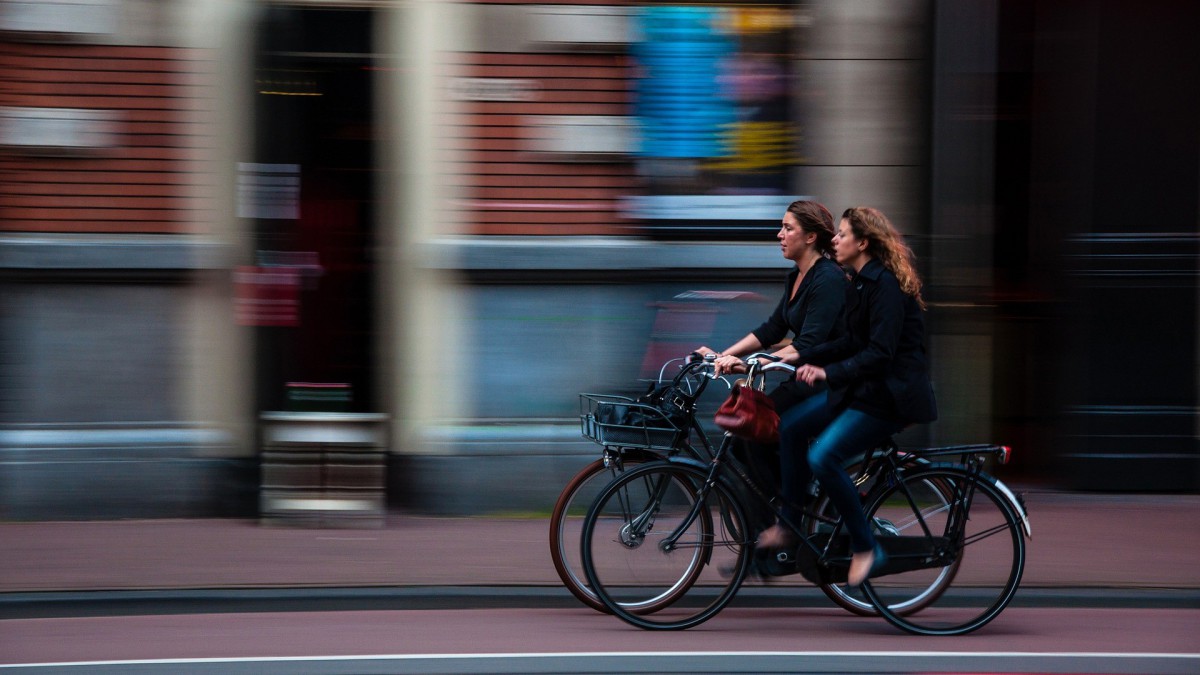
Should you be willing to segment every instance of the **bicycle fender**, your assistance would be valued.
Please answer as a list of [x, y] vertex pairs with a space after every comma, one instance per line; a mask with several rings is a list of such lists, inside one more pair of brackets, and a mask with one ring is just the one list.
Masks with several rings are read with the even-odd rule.
[[1001, 481], [993, 477], [990, 477], [994, 485], [1010, 502], [1019, 516], [1026, 534], [1027, 538], [1032, 539], [1032, 535], [1031, 524], [1028, 518], [1024, 503]]
[[[990, 474], [980, 472], [979, 479], [989, 481], [1007, 500], [1021, 521], [1023, 529], [1027, 538], [1032, 539], [1032, 529], [1023, 501], [1009, 488], [998, 479]], [[920, 468], [953, 468], [962, 469], [961, 465], [949, 462], [923, 464]]]

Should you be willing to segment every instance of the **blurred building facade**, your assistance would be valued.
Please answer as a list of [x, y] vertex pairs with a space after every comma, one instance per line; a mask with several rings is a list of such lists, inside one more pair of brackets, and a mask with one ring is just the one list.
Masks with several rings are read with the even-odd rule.
[[225, 141], [218, 70], [219, 37], [188, 2], [0, 2], [0, 207], [3, 337], [3, 440], [0, 444], [0, 510], [4, 517], [20, 518], [237, 512], [221, 488], [244, 479], [244, 464], [231, 449], [242, 444], [224, 424], [244, 396], [230, 368], [241, 360], [227, 334], [231, 232], [218, 229], [233, 219], [217, 183]]
[[1067, 3], [828, 0], [790, 4], [546, 3], [209, 0], [0, 1], [0, 299], [1, 311], [0, 518], [250, 515], [259, 507], [264, 426], [279, 413], [377, 421], [384, 431], [388, 500], [393, 507], [438, 513], [540, 511], [596, 449], [578, 437], [577, 392], [634, 392], [662, 357], [703, 343], [723, 348], [758, 324], [773, 306], [786, 266], [772, 242], [786, 203], [806, 195], [839, 210], [865, 202], [885, 210], [910, 238], [927, 283], [931, 351], [942, 414], [938, 423], [904, 432], [910, 444], [1003, 441], [1017, 447], [1008, 477], [1080, 490], [1194, 490], [1200, 487], [1200, 293], [1200, 140], [1193, 114], [1200, 63], [1181, 32], [1197, 11], [1187, 2]]

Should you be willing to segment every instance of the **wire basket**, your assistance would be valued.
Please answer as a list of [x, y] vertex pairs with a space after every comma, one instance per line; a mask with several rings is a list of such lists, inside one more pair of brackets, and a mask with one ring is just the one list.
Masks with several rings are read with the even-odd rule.
[[685, 431], [658, 408], [623, 396], [591, 394], [579, 394], [581, 430], [583, 436], [604, 446], [631, 448], [641, 448], [667, 452], [675, 448]]

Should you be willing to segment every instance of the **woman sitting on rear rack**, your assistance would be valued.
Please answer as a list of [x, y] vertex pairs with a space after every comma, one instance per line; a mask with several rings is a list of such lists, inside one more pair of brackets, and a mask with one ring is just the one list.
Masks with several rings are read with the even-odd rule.
[[[844, 212], [833, 245], [837, 261], [853, 274], [845, 302], [845, 333], [835, 340], [797, 351], [796, 379], [812, 386], [824, 381], [828, 387], [781, 414], [780, 433], [781, 487], [786, 509], [800, 503], [814, 474], [840, 514], [851, 541], [852, 558], [847, 583], [856, 587], [883, 563], [883, 556], [866, 521], [857, 489], [842, 467], [846, 459], [869, 450], [909, 424], [936, 420], [936, 406], [929, 380], [924, 345], [924, 303], [910, 248], [883, 213], [870, 207], [854, 207]], [[779, 523], [760, 534], [759, 545], [774, 548], [788, 544], [796, 536]]]

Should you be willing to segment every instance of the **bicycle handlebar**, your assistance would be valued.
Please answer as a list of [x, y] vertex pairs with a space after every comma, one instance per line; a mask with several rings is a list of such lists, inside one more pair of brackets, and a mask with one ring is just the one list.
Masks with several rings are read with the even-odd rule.
[[[782, 362], [780, 357], [767, 352], [755, 352], [741, 359], [749, 368], [750, 373], [764, 373], [776, 371], [791, 373], [795, 373], [796, 367]], [[713, 353], [702, 355], [697, 352], [691, 352], [684, 360], [684, 365], [680, 367], [680, 373], [675, 376], [676, 382], [689, 374], [705, 369], [704, 376], [709, 379], [718, 379], [712, 367], [718, 355]]]
[[689, 395], [694, 398], [698, 397], [705, 388], [710, 380], [717, 379], [714, 370], [714, 355], [702, 356], [696, 352], [692, 352], [685, 357], [671, 359], [664, 363], [659, 374], [658, 382], [662, 383], [664, 380], [663, 375], [670, 363], [681, 360], [685, 362], [679, 367], [679, 371], [670, 379], [674, 385], [678, 386], [686, 379], [690, 377], [697, 378], [697, 388]]
[[781, 371], [789, 373], [795, 373], [796, 367], [782, 362], [780, 357], [769, 353], [761, 352], [757, 352], [746, 357], [744, 361], [750, 368], [751, 375], [758, 373], [764, 373], [775, 371]]

